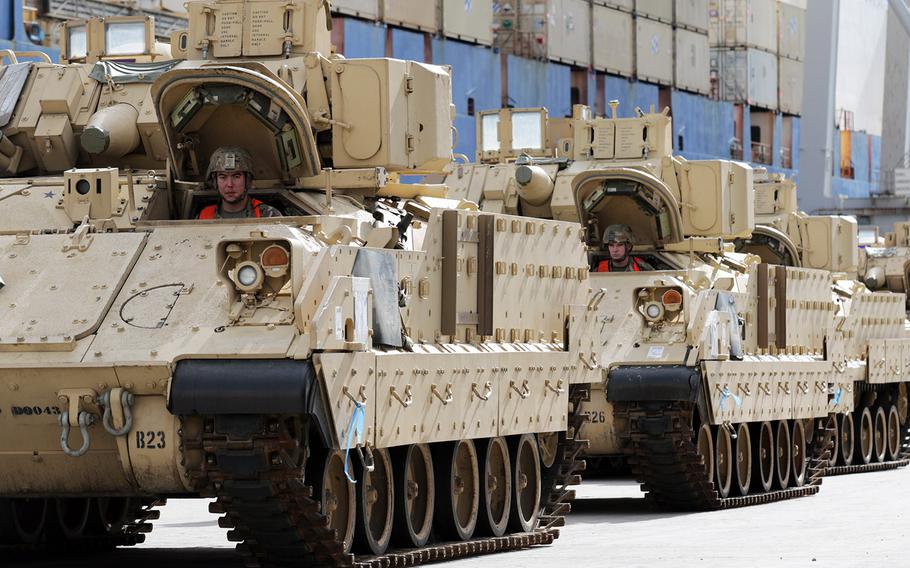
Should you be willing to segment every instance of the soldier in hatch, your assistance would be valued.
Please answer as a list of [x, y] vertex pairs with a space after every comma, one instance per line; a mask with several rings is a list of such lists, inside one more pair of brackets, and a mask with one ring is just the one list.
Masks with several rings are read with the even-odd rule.
[[624, 224], [614, 224], [608, 226], [603, 237], [603, 248], [608, 252], [608, 258], [600, 261], [595, 268], [595, 272], [617, 272], [640, 271], [649, 271], [654, 269], [650, 265], [641, 259], [630, 254], [634, 245], [634, 236], [629, 226]]
[[199, 220], [245, 218], [276, 217], [283, 216], [277, 209], [249, 196], [249, 190], [252, 186], [253, 176], [252, 157], [245, 149], [233, 147], [220, 147], [212, 154], [206, 174], [206, 181], [219, 191], [220, 199], [219, 204], [205, 207], [199, 215]]

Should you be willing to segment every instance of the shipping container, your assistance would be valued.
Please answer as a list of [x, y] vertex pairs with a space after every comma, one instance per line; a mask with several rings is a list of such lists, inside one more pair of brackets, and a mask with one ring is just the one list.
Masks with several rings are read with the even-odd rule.
[[708, 32], [709, 23], [708, 10], [708, 0], [674, 0], [674, 22], [676, 26], [704, 33]]
[[629, 12], [634, 12], [635, 6], [635, 0], [593, 0], [594, 5], [604, 6]]
[[443, 32], [445, 36], [485, 45], [493, 45], [493, 0], [442, 0], [442, 22]]
[[552, 60], [585, 67], [589, 66], [591, 61], [591, 4], [585, 0], [530, 0], [521, 3], [517, 16], [512, 12], [501, 9], [496, 16], [496, 36], [495, 45], [504, 52], [531, 58]]
[[782, 57], [804, 61], [805, 49], [805, 27], [806, 9], [788, 3], [779, 2], [779, 20], [778, 24], [779, 34], [778, 54]]
[[712, 47], [748, 47], [761, 49], [776, 54], [778, 41], [777, 26], [778, 22], [776, 0], [708, 0], [710, 43]]
[[635, 12], [638, 15], [672, 24], [674, 7], [672, 0], [636, 0], [635, 5]]
[[374, 21], [380, 19], [380, 0], [332, 0], [331, 4], [333, 12], [354, 16]]
[[782, 112], [797, 115], [801, 115], [802, 109], [804, 70], [804, 62], [782, 57], [778, 61], [779, 67], [779, 107]]
[[632, 13], [596, 5], [593, 8], [593, 67], [598, 70], [629, 77], [635, 73], [635, 60], [634, 23]]
[[707, 34], [677, 28], [675, 32], [675, 85], [679, 89], [706, 95], [710, 93], [710, 54]]
[[430, 32], [438, 31], [436, 0], [382, 0], [382, 20], [388, 24]]
[[730, 49], [726, 48], [711, 48], [711, 75], [717, 78], [718, 96], [722, 100], [738, 103], [745, 103], [766, 109], [776, 109], [778, 104], [778, 81], [777, 58], [774, 54], [753, 48]]
[[636, 72], [638, 77], [643, 80], [668, 85], [673, 82], [673, 30], [671, 25], [644, 18], [636, 18]]

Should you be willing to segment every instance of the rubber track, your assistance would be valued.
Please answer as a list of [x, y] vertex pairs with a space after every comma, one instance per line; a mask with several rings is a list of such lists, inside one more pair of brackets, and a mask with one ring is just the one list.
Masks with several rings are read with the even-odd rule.
[[626, 425], [624, 434], [630, 454], [629, 461], [635, 478], [641, 482], [641, 490], [647, 493], [646, 498], [661, 508], [673, 510], [702, 511], [734, 508], [769, 503], [817, 493], [829, 462], [834, 432], [824, 420], [815, 431], [812, 456], [807, 473], [806, 485], [756, 494], [723, 498], [715, 490], [713, 481], [705, 479], [705, 471], [693, 440], [692, 420], [695, 410], [694, 404], [683, 402], [661, 402], [644, 405], [633, 403], [616, 404], [615, 409]]
[[[560, 437], [556, 462], [550, 472], [559, 472], [541, 481], [548, 492], [536, 531], [499, 537], [479, 538], [464, 542], [432, 544], [420, 549], [394, 550], [380, 556], [355, 556], [345, 552], [334, 530], [330, 529], [312, 487], [303, 483], [300, 465], [294, 465], [289, 456], [302, 450], [277, 417], [271, 417], [242, 436], [235, 430], [228, 435], [215, 432], [214, 419], [203, 419], [206, 425], [198, 438], [184, 440], [186, 450], [203, 450], [206, 458], [187, 472], [202, 495], [216, 497], [217, 501], [210, 505], [210, 512], [225, 515], [218, 520], [221, 527], [232, 529], [228, 533], [229, 540], [234, 541], [248, 568], [296, 566], [321, 566], [367, 568], [401, 567], [527, 548], [552, 543], [559, 535], [558, 526], [562, 526], [575, 493], [566, 486], [580, 482], [578, 474], [585, 464], [576, 458], [586, 442], [575, 439], [573, 430]], [[570, 390], [570, 396], [583, 397], [586, 390]], [[578, 425], [585, 419], [575, 417], [573, 412], [569, 424]]]

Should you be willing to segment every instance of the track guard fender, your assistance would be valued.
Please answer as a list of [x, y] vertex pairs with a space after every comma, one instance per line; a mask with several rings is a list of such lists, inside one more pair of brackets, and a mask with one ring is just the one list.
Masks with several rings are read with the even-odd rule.
[[173, 415], [255, 415], [266, 414], [307, 415], [312, 418], [326, 447], [331, 447], [328, 436], [330, 422], [321, 385], [311, 361], [299, 361], [286, 359], [264, 360], [191, 360], [178, 361], [173, 374], [167, 408]]
[[606, 394], [608, 401], [612, 403], [674, 401], [698, 402], [701, 398], [701, 376], [698, 368], [676, 365], [666, 365], [662, 366], [634, 366], [616, 367], [610, 370], [608, 376]]

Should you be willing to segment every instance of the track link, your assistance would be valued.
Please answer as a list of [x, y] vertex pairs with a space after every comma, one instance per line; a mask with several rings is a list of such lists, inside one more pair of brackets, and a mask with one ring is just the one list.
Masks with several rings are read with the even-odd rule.
[[910, 422], [906, 425], [902, 426], [902, 434], [901, 451], [897, 460], [864, 464], [833, 466], [828, 468], [826, 475], [831, 476], [845, 475], [870, 472], [883, 471], [901, 468], [910, 465]]
[[[229, 529], [228, 539], [235, 542], [248, 567], [319, 566], [366, 568], [401, 567], [527, 548], [551, 543], [560, 535], [557, 527], [562, 526], [575, 493], [566, 486], [580, 482], [579, 474], [585, 463], [577, 458], [585, 442], [575, 438], [577, 428], [560, 437], [556, 463], [544, 477], [542, 490], [547, 492], [537, 528], [533, 532], [486, 538], [477, 538], [464, 542], [431, 544], [420, 549], [392, 550], [380, 556], [356, 556], [346, 553], [334, 530], [330, 529], [315, 493], [315, 489], [304, 481], [306, 446], [305, 439], [288, 428], [288, 417], [253, 417], [205, 418], [200, 434], [185, 437], [185, 450], [202, 450], [204, 458], [198, 464], [188, 468], [191, 479], [202, 495], [218, 498], [210, 507], [210, 512], [225, 515], [219, 519], [219, 526]], [[587, 392], [582, 389], [570, 390], [570, 396], [583, 397]], [[570, 424], [578, 427], [580, 419], [570, 415]]]
[[798, 487], [744, 496], [722, 498], [715, 489], [713, 481], [706, 479], [704, 467], [693, 440], [692, 419], [697, 407], [691, 402], [660, 402], [656, 403], [624, 403], [616, 405], [617, 414], [626, 424], [625, 436], [630, 454], [629, 462], [636, 479], [642, 483], [641, 487], [648, 499], [660, 508], [675, 510], [717, 510], [769, 503], [817, 493], [828, 465], [834, 432], [825, 421], [815, 430], [812, 458], [809, 465], [806, 484]]

